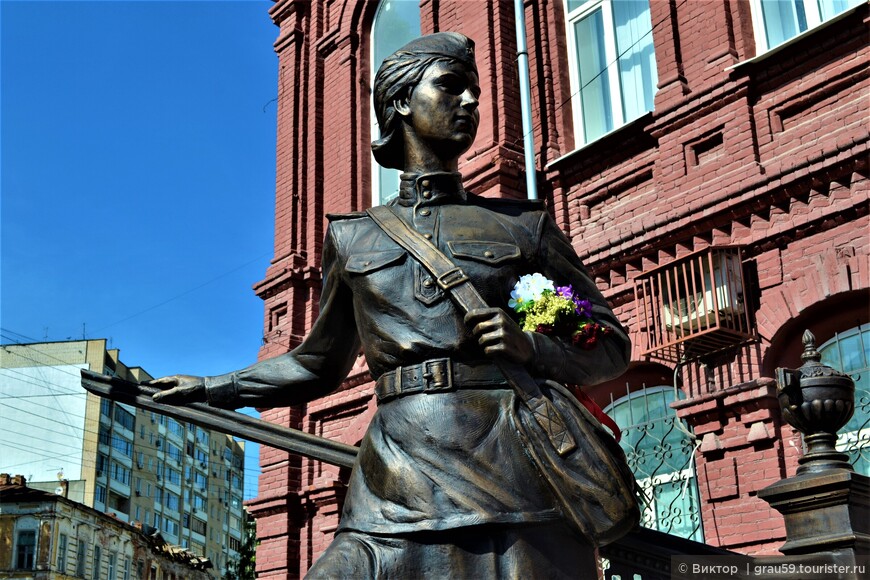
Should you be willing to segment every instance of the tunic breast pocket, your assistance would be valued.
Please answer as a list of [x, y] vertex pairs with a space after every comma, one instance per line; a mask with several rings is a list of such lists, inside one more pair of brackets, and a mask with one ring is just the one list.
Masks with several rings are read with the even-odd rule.
[[470, 240], [456, 240], [448, 242], [448, 247], [458, 265], [463, 268], [487, 303], [493, 306], [505, 304], [510, 294], [510, 290], [516, 282], [518, 269], [521, 265], [522, 252], [517, 245], [511, 243]]
[[401, 283], [401, 278], [404, 273], [402, 269], [394, 268], [404, 261], [407, 255], [402, 249], [385, 250], [359, 253], [350, 255], [346, 263], [345, 269], [354, 279], [371, 287], [392, 288]]
[[468, 260], [494, 266], [499, 266], [519, 259], [521, 255], [519, 247], [513, 244], [498, 242], [462, 240], [464, 241], [450, 241], [447, 245], [454, 257], [461, 259]]

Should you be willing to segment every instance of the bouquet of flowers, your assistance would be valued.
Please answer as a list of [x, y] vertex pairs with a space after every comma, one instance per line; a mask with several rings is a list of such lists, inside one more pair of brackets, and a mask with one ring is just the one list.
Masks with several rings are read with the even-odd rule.
[[521, 329], [559, 337], [570, 340], [573, 345], [588, 351], [596, 346], [598, 338], [611, 332], [611, 328], [596, 322], [592, 319], [592, 305], [590, 301], [575, 294], [571, 285], [555, 287], [554, 282], [539, 273], [521, 276], [511, 293], [508, 304], [519, 316]]

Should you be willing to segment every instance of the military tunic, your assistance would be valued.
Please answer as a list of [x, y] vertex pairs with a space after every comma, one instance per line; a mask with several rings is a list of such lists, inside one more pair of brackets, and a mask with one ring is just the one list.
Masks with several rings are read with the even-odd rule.
[[[482, 385], [458, 385], [456, 390], [404, 396], [380, 403], [363, 441], [350, 482], [339, 530], [376, 534], [402, 534], [456, 529], [487, 524], [534, 524], [559, 520], [559, 508], [525, 453], [509, 417], [516, 395], [502, 380]], [[351, 368], [362, 343], [372, 377], [427, 360], [445, 358], [465, 364], [487, 364], [486, 357], [450, 297], [432, 279], [426, 270], [385, 234], [365, 213], [332, 217], [323, 248], [323, 284], [319, 316], [304, 342], [291, 352], [234, 373], [205, 379], [210, 403], [219, 406], [293, 405], [322, 397], [335, 390]], [[560, 286], [571, 284], [577, 294], [593, 302], [593, 319], [612, 328], [593, 350], [580, 350], [556, 338], [529, 332], [535, 346], [535, 361], [529, 365], [532, 376], [577, 384], [595, 384], [623, 373], [630, 353], [628, 339], [566, 238], [539, 202], [485, 199], [464, 191], [458, 174], [438, 173], [418, 176], [404, 174], [399, 197], [391, 203], [403, 219], [429, 238], [460, 266], [489, 305], [510, 311], [507, 302], [519, 276], [539, 272]]]

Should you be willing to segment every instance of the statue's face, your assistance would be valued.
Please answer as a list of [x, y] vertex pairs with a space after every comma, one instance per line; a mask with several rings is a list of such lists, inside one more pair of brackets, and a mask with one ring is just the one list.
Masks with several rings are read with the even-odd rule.
[[456, 158], [470, 148], [475, 138], [479, 122], [478, 99], [480, 95], [479, 79], [477, 73], [459, 61], [435, 62], [425, 72], [422, 79], [414, 88], [407, 102], [409, 114], [407, 119], [414, 131], [415, 136], [443, 158]]

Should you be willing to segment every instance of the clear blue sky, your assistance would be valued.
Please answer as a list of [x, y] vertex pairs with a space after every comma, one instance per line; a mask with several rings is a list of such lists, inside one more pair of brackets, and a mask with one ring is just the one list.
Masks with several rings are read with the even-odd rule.
[[[262, 336], [263, 306], [250, 287], [263, 278], [273, 248], [277, 59], [271, 47], [279, 32], [268, 16], [270, 0], [171, 2], [54, 2], [1, 0], [0, 5], [0, 249], [0, 323], [3, 343], [107, 337], [126, 365], [140, 366], [156, 377], [174, 373], [218, 374], [254, 363]], [[246, 460], [249, 475], [256, 475], [256, 450]], [[246, 496], [253, 495], [256, 478], [246, 480]]]

